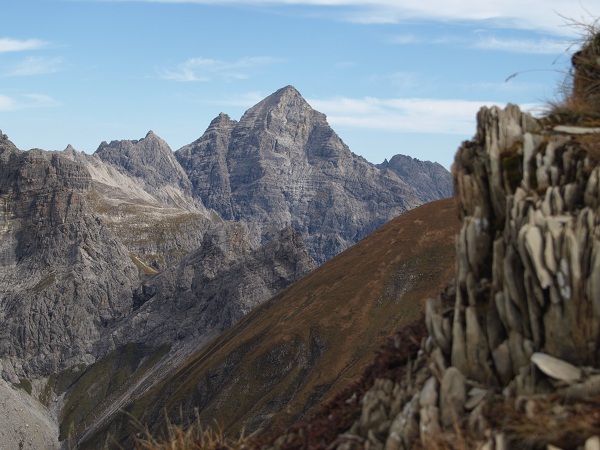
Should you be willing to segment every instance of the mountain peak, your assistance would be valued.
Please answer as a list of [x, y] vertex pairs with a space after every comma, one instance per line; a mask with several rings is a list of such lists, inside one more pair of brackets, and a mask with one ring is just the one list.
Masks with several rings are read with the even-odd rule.
[[230, 118], [230, 116], [222, 112], [219, 115], [212, 120], [208, 128], [215, 127], [231, 125], [236, 123], [236, 121]]
[[283, 94], [301, 96], [299, 92], [295, 87], [291, 85], [288, 85], [282, 88], [281, 88], [274, 93], [276, 94], [280, 93], [278, 94], [285, 95]]
[[251, 114], [251, 116], [262, 113], [267, 113], [275, 109], [286, 111], [291, 110], [313, 110], [310, 106], [298, 91], [293, 86], [289, 85], [278, 90], [264, 99], [246, 112]]
[[281, 133], [285, 127], [288, 133], [296, 136], [298, 127], [305, 128], [305, 121], [310, 121], [315, 115], [324, 116], [313, 109], [293, 86], [289, 85], [278, 90], [261, 101], [245, 112], [239, 122], [240, 128], [270, 129], [276, 134]]
[[64, 148], [64, 153], [69, 154], [73, 154], [77, 152], [75, 148], [70, 144], [69, 143], [65, 149]]
[[290, 103], [300, 102], [309, 105], [306, 101], [302, 96], [298, 90], [291, 85], [288, 85], [278, 90], [274, 93], [267, 97], [264, 101], [268, 101], [268, 103], [276, 102], [277, 103], [292, 104]]

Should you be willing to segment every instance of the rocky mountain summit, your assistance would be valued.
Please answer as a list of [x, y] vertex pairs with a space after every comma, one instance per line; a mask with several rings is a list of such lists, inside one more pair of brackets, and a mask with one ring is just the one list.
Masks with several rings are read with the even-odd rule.
[[379, 167], [352, 153], [327, 123], [325, 115], [312, 109], [295, 88], [288, 86], [279, 90], [248, 110], [237, 123], [223, 113], [214, 119], [202, 137], [193, 143], [178, 150], [175, 155], [192, 182], [195, 194], [206, 207], [214, 209], [225, 219], [243, 221], [260, 241], [267, 239], [277, 230], [287, 226], [301, 232], [312, 257], [320, 263], [339, 253], [392, 218], [426, 201], [451, 195], [450, 179], [445, 169], [432, 163], [420, 163], [419, 185], [413, 187], [408, 172]]
[[143, 181], [146, 189], [165, 203], [180, 206], [194, 205], [191, 195], [192, 186], [186, 174], [178, 163], [167, 143], [150, 130], [142, 140], [130, 140], [112, 141], [108, 144], [102, 141], [95, 153], [101, 160], [115, 167], [119, 170], [135, 178]]
[[453, 188], [451, 179], [447, 175], [446, 169], [438, 163], [425, 162], [405, 155], [395, 155], [388, 161], [387, 159], [382, 163], [376, 166], [382, 169], [388, 169], [394, 172], [403, 180], [417, 191], [420, 199], [425, 202], [433, 201], [438, 199], [452, 196]]

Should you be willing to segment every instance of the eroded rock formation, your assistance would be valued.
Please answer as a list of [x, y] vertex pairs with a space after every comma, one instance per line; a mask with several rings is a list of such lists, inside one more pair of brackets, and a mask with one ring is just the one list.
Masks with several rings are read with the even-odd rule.
[[[550, 120], [536, 120], [512, 104], [504, 108], [483, 108], [478, 115], [478, 130], [473, 140], [463, 143], [456, 156], [452, 174], [462, 227], [457, 239], [457, 275], [450, 293], [428, 302], [426, 312], [427, 338], [422, 341], [420, 356], [408, 362], [402, 376], [395, 380], [378, 380], [362, 401], [362, 414], [350, 431], [355, 440], [345, 440], [337, 448], [352, 448], [357, 442], [366, 448], [393, 450], [446, 445], [452, 448], [543, 448], [551, 444], [566, 449], [593, 443], [594, 425], [586, 426], [573, 433], [573, 423], [582, 423], [589, 400], [599, 395], [600, 280], [600, 166], [589, 139], [600, 141], [594, 128], [560, 126]], [[539, 425], [551, 419], [552, 429]]]
[[[419, 166], [418, 177], [412, 178], [401, 172], [399, 164], [379, 167], [352, 153], [328, 124], [325, 115], [311, 108], [294, 87], [288, 86], [279, 90], [247, 111], [238, 123], [223, 114], [214, 119], [202, 137], [193, 143], [178, 150], [176, 156], [192, 182], [195, 193], [207, 207], [215, 210], [225, 219], [245, 222], [259, 242], [268, 239], [277, 230], [290, 226], [302, 234], [312, 257], [319, 263], [329, 259], [394, 217], [426, 201], [452, 195], [447, 186], [450, 182], [447, 171], [440, 166], [427, 162], [416, 163], [409, 157], [412, 166]], [[411, 185], [418, 178], [418, 185]]]

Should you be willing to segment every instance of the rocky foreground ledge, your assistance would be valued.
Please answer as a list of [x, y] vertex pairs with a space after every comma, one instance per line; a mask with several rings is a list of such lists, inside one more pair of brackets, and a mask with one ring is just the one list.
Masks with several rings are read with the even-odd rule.
[[457, 241], [457, 272], [451, 300], [432, 299], [427, 302], [426, 323], [429, 336], [423, 339], [418, 358], [409, 362], [400, 380], [378, 380], [362, 401], [362, 413], [339, 448], [351, 448], [359, 444], [367, 449], [456, 448], [600, 448], [600, 396], [600, 225], [600, 168], [597, 158], [600, 151], [600, 136], [594, 128], [554, 126], [549, 120], [539, 121], [512, 104], [504, 108], [484, 108], [479, 112], [476, 138], [463, 144], [456, 155], [453, 174], [457, 204], [462, 225]]

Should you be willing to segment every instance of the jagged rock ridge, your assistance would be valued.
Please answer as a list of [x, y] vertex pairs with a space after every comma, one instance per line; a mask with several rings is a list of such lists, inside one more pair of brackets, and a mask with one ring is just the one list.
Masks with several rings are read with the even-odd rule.
[[[442, 167], [436, 168], [436, 176], [445, 172], [438, 183], [433, 177], [416, 188], [392, 170], [383, 170], [352, 153], [329, 126], [324, 115], [312, 109], [295, 88], [288, 86], [279, 90], [247, 111], [238, 123], [222, 113], [214, 120], [201, 138], [176, 152], [176, 156], [192, 182], [195, 193], [207, 207], [215, 209], [222, 217], [245, 222], [253, 234], [263, 241], [276, 230], [289, 226], [302, 233], [312, 256], [320, 263], [359, 240], [393, 217], [426, 201], [450, 195], [448, 174]], [[427, 170], [421, 170], [423, 178], [428, 177]]]
[[[109, 163], [130, 175], [144, 181], [146, 189], [166, 203], [181, 206], [193, 204], [190, 194], [192, 186], [187, 176], [178, 163], [167, 143], [150, 130], [142, 140], [129, 140], [113, 141], [109, 144], [102, 142], [95, 153], [102, 161]], [[183, 195], [176, 191], [181, 190]]]
[[438, 199], [452, 196], [453, 190], [452, 182], [451, 178], [447, 176], [448, 173], [446, 169], [438, 163], [433, 163], [416, 159], [409, 156], [399, 154], [394, 156], [389, 160], [377, 165], [380, 169], [388, 169], [396, 173], [399, 177], [416, 190], [420, 199], [425, 202], [433, 201]]

